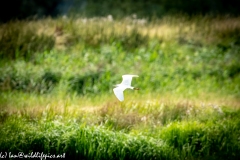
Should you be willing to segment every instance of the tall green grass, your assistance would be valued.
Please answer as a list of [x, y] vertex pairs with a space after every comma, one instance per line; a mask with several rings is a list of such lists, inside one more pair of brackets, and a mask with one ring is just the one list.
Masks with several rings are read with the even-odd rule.
[[[205, 106], [207, 108], [198, 109], [194, 106], [184, 106], [188, 109], [181, 109], [179, 112], [179, 106], [161, 106], [160, 108], [155, 104], [146, 104], [149, 108], [146, 110], [145, 104], [134, 104], [139, 106], [134, 109], [129, 104], [125, 106], [121, 105], [109, 106], [107, 112], [105, 107], [94, 113], [82, 113], [76, 108], [71, 111], [71, 107], [66, 105], [62, 107], [54, 106], [48, 106], [44, 111], [34, 110], [23, 110], [7, 117], [1, 123], [1, 130], [0, 149], [4, 151], [15, 153], [22, 152], [26, 153], [34, 152], [38, 152], [62, 154], [65, 153], [67, 157], [93, 159], [91, 158], [104, 159], [108, 158], [113, 159], [188, 159], [238, 159], [240, 146], [237, 138], [240, 136], [239, 127], [239, 110], [235, 110], [223, 109], [215, 107]], [[135, 121], [131, 121], [135, 112], [135, 119], [139, 115], [139, 119]], [[1, 112], [1, 120], [8, 113]], [[148, 111], [151, 107], [156, 112]], [[86, 119], [92, 114], [92, 119]], [[157, 113], [163, 116], [156, 117]], [[161, 118], [165, 116], [167, 121]], [[120, 126], [123, 128], [115, 128]]]
[[[10, 151], [13, 153], [22, 152], [26, 153], [33, 152], [37, 152], [54, 153], [61, 154], [66, 153], [67, 158], [107, 159], [105, 158], [112, 159], [164, 159], [177, 157], [177, 155], [171, 153], [174, 153], [174, 149], [162, 141], [160, 140], [154, 141], [156, 140], [146, 137], [136, 137], [124, 134], [125, 133], [117, 133], [109, 131], [102, 127], [97, 127], [80, 126], [73, 121], [69, 121], [68, 124], [64, 124], [56, 120], [51, 122], [41, 122], [45, 124], [43, 125], [40, 121], [39, 126], [35, 126], [38, 124], [29, 124], [25, 122], [10, 122], [4, 126], [15, 126], [12, 130], [14, 129], [19, 131], [18, 136], [13, 136], [11, 132], [6, 132], [7, 128], [3, 128], [5, 134], [8, 134], [9, 138], [5, 139], [1, 141], [1, 150]], [[29, 132], [25, 132], [21, 130], [28, 128]], [[10, 143], [14, 141], [14, 145]], [[27, 144], [23, 143], [27, 142]]]

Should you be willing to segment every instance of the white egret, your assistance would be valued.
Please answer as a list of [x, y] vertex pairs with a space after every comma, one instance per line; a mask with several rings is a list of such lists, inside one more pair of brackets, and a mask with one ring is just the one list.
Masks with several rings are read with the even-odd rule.
[[113, 89], [114, 93], [119, 100], [119, 101], [123, 101], [124, 100], [124, 96], [123, 91], [126, 89], [130, 89], [139, 90], [139, 88], [136, 88], [131, 86], [131, 82], [133, 77], [138, 77], [138, 75], [123, 75], [122, 77], [123, 79], [121, 83], [116, 85], [115, 84], [116, 88]]

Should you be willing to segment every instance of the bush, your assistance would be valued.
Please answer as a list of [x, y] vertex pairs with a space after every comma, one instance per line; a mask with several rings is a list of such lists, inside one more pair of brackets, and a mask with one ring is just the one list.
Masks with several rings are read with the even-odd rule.
[[97, 91], [94, 89], [94, 85], [98, 82], [100, 77], [100, 73], [91, 73], [93, 74], [88, 74], [81, 76], [79, 75], [70, 77], [69, 80], [69, 86], [71, 91], [74, 91], [78, 93], [78, 94], [82, 94], [93, 93]]
[[48, 36], [43, 34], [39, 35], [36, 33], [36, 29], [34, 28], [29, 28], [21, 22], [15, 22], [14, 24], [10, 23], [9, 23], [4, 26], [3, 27], [3, 31], [1, 32], [0, 41], [0, 58], [4, 58], [12, 60], [13, 59], [22, 58], [27, 60], [32, 59], [37, 52], [47, 51], [51, 50], [54, 46], [55, 42], [55, 40], [53, 36]]
[[2, 74], [0, 78], [0, 90], [4, 91], [5, 90], [14, 90], [26, 92], [46, 93], [50, 92], [59, 82], [61, 78], [61, 76], [59, 73], [55, 73], [48, 71], [38, 78], [35, 76], [37, 75], [31, 74], [22, 75], [15, 72], [14, 72], [7, 74]]

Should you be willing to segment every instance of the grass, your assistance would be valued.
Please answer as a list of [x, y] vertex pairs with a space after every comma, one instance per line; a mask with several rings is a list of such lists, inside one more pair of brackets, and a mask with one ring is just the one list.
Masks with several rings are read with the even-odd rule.
[[[240, 95], [239, 34], [240, 28], [239, 17], [222, 17], [198, 16], [192, 17], [182, 16], [148, 20], [131, 17], [115, 20], [109, 16], [101, 18], [76, 18], [60, 17], [56, 19], [47, 18], [39, 20], [25, 21], [15, 21], [0, 25], [0, 57], [0, 123], [1, 127], [0, 144], [0, 152], [23, 153], [39, 152], [57, 154], [63, 154], [74, 159], [218, 159], [239, 159], [240, 142], [239, 99]], [[125, 101], [120, 103], [112, 93], [113, 85], [121, 82], [121, 75], [127, 73], [138, 74], [139, 78], [133, 79], [133, 85], [141, 89], [137, 92], [125, 90]]]

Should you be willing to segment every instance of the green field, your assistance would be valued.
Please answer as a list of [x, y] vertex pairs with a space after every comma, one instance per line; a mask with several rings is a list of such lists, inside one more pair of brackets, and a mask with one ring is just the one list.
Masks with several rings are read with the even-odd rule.
[[[191, 17], [180, 15], [175, 17], [169, 16], [147, 20], [131, 16], [116, 20], [110, 16], [99, 18], [70, 17], [48, 18], [32, 20], [13, 21], [0, 25], [0, 153], [8, 153], [17, 154], [22, 151], [26, 156], [32, 152], [42, 152], [46, 154], [65, 155], [65, 158], [82, 159], [209, 159], [240, 159], [240, 30], [240, 17], [221, 16], [217, 17], [205, 16], [195, 16]], [[125, 90], [125, 101], [119, 102], [112, 91], [114, 85], [121, 82], [123, 74], [137, 74], [140, 78], [134, 78], [132, 83], [133, 87], [139, 87], [140, 91]]]

